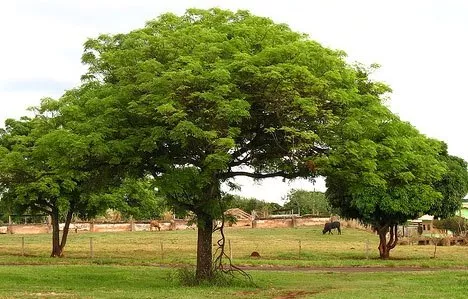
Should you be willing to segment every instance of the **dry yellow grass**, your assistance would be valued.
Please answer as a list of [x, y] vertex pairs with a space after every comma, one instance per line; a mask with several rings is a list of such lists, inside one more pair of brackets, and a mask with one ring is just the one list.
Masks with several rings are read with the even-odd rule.
[[[391, 266], [448, 267], [468, 267], [468, 246], [437, 247], [436, 258], [432, 258], [435, 246], [399, 245], [391, 253], [391, 259], [386, 261], [378, 260], [378, 237], [371, 233], [355, 229], [344, 229], [342, 235], [322, 235], [320, 226], [309, 228], [262, 229], [240, 228], [226, 228], [226, 253], [230, 254], [229, 241], [232, 248], [233, 259], [236, 264], [245, 265], [315, 266]], [[90, 262], [108, 264], [195, 264], [197, 232], [192, 230], [184, 231], [125, 232], [115, 233], [71, 233], [65, 252], [66, 259], [49, 260], [51, 234], [33, 235], [0, 235], [0, 263], [6, 264], [17, 263], [86, 263]], [[256, 259], [249, 257], [252, 251], [259, 251], [261, 258]], [[22, 236], [25, 241], [25, 257], [21, 256], [22, 252], [21, 241]], [[93, 242], [93, 259], [90, 259], [90, 238]], [[217, 241], [219, 235], [214, 235], [213, 244]]]

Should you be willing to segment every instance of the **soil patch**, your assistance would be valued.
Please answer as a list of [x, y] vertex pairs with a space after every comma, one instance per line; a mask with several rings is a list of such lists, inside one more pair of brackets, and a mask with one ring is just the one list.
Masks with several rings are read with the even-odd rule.
[[416, 267], [403, 266], [399, 267], [398, 266], [394, 267], [301, 267], [279, 266], [238, 266], [243, 270], [253, 270], [276, 271], [285, 271], [324, 272], [328, 273], [343, 272], [396, 272], [437, 271], [447, 270], [454, 271], [467, 271], [468, 268], [438, 268]]

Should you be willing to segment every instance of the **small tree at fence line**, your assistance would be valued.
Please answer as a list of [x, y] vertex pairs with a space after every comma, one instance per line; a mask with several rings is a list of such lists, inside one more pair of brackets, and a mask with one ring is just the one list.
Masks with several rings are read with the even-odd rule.
[[[99, 167], [103, 153], [109, 150], [108, 146], [98, 142], [91, 136], [79, 135], [66, 130], [63, 125], [65, 119], [53, 116], [47, 112], [56, 108], [55, 102], [45, 98], [40, 106], [36, 110], [36, 117], [17, 120], [7, 120], [5, 129], [0, 132], [0, 189], [3, 205], [7, 205], [11, 210], [19, 212], [44, 213], [51, 217], [52, 235], [52, 257], [62, 257], [67, 240], [70, 224], [74, 214], [82, 218], [90, 218], [106, 210], [108, 204], [101, 196], [92, 196], [103, 188], [110, 185], [118, 172], [117, 167], [108, 167], [102, 171]], [[62, 217], [66, 219], [61, 238], [60, 236], [59, 221]]]
[[[369, 124], [376, 135], [385, 138], [386, 131], [371, 122], [376, 119], [373, 112], [385, 110], [381, 103], [381, 96], [389, 89], [382, 84], [368, 80], [367, 74], [344, 62], [344, 53], [324, 48], [304, 35], [291, 31], [285, 24], [276, 24], [266, 18], [256, 17], [245, 11], [231, 12], [218, 9], [203, 10], [191, 9], [181, 16], [166, 13], [142, 28], [126, 34], [104, 35], [87, 41], [82, 59], [89, 71], [83, 76], [83, 85], [66, 93], [57, 103], [56, 113], [69, 121], [63, 124], [63, 128], [78, 135], [91, 136], [103, 151], [109, 167], [126, 168], [128, 176], [153, 178], [168, 201], [180, 209], [192, 211], [197, 216], [198, 234], [196, 275], [198, 280], [210, 279], [213, 275], [212, 256], [212, 220], [223, 217], [225, 206], [220, 187], [223, 182], [231, 183], [236, 176], [246, 176], [256, 179], [279, 177], [290, 179], [301, 177], [312, 179], [322, 171], [326, 163], [340, 167], [340, 161], [325, 158], [334, 150], [336, 159], [346, 150], [339, 143], [354, 127], [359, 130], [353, 140], [357, 145], [351, 147], [355, 156], [373, 156], [365, 144], [369, 138], [363, 134]], [[444, 168], [434, 159], [434, 177], [439, 177]], [[430, 154], [429, 160], [436, 151], [425, 142], [421, 147]], [[365, 118], [363, 123], [356, 122], [356, 118]]]

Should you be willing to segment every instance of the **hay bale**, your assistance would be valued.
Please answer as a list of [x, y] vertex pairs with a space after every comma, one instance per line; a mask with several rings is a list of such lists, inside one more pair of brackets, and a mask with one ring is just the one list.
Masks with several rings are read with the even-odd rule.
[[405, 238], [407, 237], [403, 238], [402, 238], [398, 240], [398, 245], [409, 245], [410, 243], [410, 242], [409, 238]]
[[451, 246], [452, 240], [452, 238], [450, 237], [446, 237], [441, 240], [442, 241], [441, 244], [443, 246]]

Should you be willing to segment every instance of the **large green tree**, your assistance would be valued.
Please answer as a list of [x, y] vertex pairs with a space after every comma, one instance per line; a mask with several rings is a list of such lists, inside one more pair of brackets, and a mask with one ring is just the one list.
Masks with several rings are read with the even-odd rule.
[[289, 179], [300, 177], [312, 178], [317, 175], [321, 162], [331, 148], [329, 144], [337, 136], [340, 123], [352, 108], [357, 113], [372, 105], [380, 105], [380, 95], [388, 90], [382, 85], [375, 83], [366, 85], [359, 72], [344, 61], [344, 52], [326, 49], [304, 35], [291, 31], [287, 25], [274, 23], [269, 19], [255, 16], [245, 11], [231, 12], [218, 9], [203, 10], [191, 9], [181, 16], [166, 14], [127, 34], [103, 35], [87, 41], [82, 59], [88, 68], [80, 88], [66, 93], [60, 101], [59, 115], [72, 115], [77, 119], [65, 126], [71, 131], [86, 135], [99, 127], [96, 139], [109, 141], [115, 149], [108, 155], [112, 164], [126, 167], [132, 175], [154, 178], [163, 194], [170, 204], [195, 213], [198, 226], [197, 266], [196, 273], [198, 280], [209, 279], [212, 275], [212, 242], [213, 220], [222, 216], [225, 207], [220, 186], [238, 176], [248, 176], [255, 179], [278, 177]]

